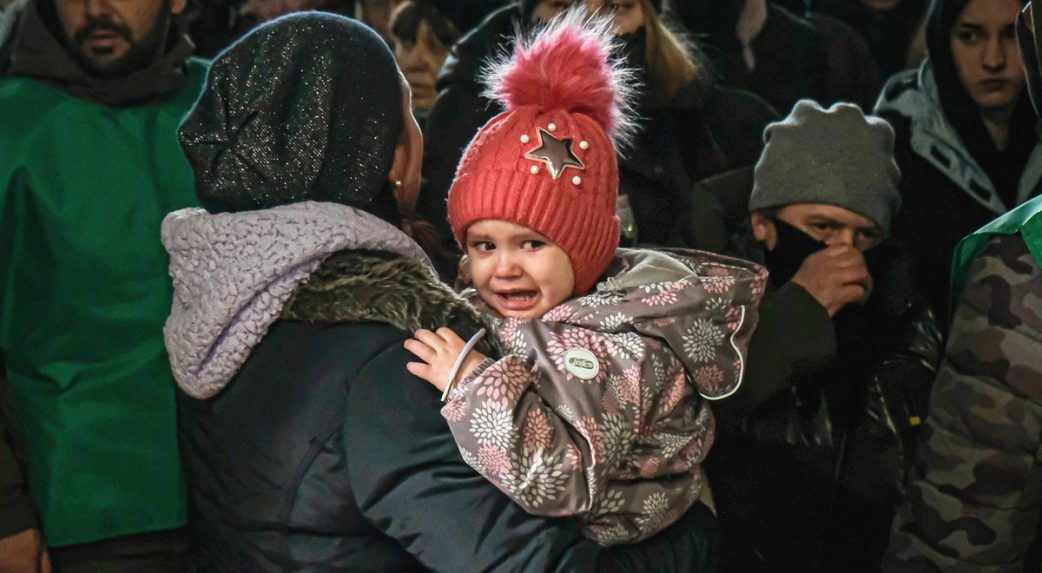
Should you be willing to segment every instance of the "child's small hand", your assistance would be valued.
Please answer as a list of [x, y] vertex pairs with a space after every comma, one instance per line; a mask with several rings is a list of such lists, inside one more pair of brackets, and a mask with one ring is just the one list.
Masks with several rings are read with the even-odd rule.
[[[403, 346], [424, 362], [409, 362], [406, 367], [411, 373], [427, 381], [443, 392], [448, 383], [452, 367], [467, 343], [448, 327], [442, 327], [435, 332], [425, 329], [421, 329], [415, 332], [415, 338], [407, 340]], [[462, 379], [472, 372], [486, 357], [475, 350], [470, 350], [456, 377]]]

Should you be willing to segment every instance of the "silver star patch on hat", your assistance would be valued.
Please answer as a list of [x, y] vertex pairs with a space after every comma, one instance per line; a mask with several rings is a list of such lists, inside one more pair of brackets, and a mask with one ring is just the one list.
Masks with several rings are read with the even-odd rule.
[[580, 170], [585, 170], [585, 166], [579, 158], [572, 151], [573, 138], [557, 138], [543, 128], [538, 128], [539, 145], [524, 154], [524, 158], [545, 163], [553, 179], [557, 180], [568, 167]]

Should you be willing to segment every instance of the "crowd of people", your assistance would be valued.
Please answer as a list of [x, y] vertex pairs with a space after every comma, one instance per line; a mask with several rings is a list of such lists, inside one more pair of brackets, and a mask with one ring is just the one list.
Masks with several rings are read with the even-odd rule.
[[264, 571], [1035, 572], [1042, 564], [1042, 155], [1037, 108], [1042, 107], [1042, 13], [1018, 0], [0, 0], [0, 573]]

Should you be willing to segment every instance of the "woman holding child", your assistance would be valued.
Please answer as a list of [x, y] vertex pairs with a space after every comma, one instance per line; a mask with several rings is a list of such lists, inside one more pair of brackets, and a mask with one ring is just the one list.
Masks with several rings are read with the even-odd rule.
[[[257, 29], [216, 59], [202, 97], [181, 128], [181, 142], [196, 172], [197, 193], [203, 208], [172, 213], [163, 224], [163, 240], [170, 254], [176, 299], [165, 331], [172, 367], [183, 391], [180, 424], [201, 571], [688, 571], [708, 568], [713, 522], [702, 504], [684, 513], [677, 524], [640, 543], [604, 548], [585, 538], [579, 520], [532, 516], [466, 465], [440, 411], [437, 391], [405, 370], [410, 355], [403, 345], [415, 331], [446, 326], [469, 337], [480, 326], [473, 308], [439, 281], [421, 249], [398, 227], [416, 200], [423, 143], [409, 109], [409, 92], [389, 50], [376, 34], [359, 23], [337, 16], [308, 13], [284, 17]], [[588, 269], [575, 284], [589, 289], [600, 277], [583, 259], [570, 262]], [[683, 399], [698, 403], [683, 386]]]
[[756, 319], [755, 305], [766, 283], [766, 271], [750, 263], [698, 252], [670, 255], [648, 250], [619, 251], [619, 220], [615, 213], [619, 182], [616, 148], [632, 130], [625, 73], [609, 64], [610, 28], [583, 27], [580, 14], [572, 12], [543, 29], [536, 38], [519, 40], [513, 56], [493, 67], [487, 80], [506, 110], [484, 126], [465, 151], [448, 198], [449, 220], [458, 243], [464, 248], [474, 289], [469, 297], [485, 318], [504, 357], [488, 358], [473, 350], [462, 358], [460, 376], [452, 369], [466, 345], [450, 330], [422, 331], [406, 346], [422, 360], [409, 369], [444, 391], [460, 377], [443, 412], [466, 460], [529, 512], [545, 515], [577, 515], [583, 520], [588, 535], [604, 546], [643, 539], [668, 525], [699, 499], [704, 482], [700, 465], [713, 440], [713, 420], [707, 400], [725, 397], [739, 387], [744, 367], [744, 350]]

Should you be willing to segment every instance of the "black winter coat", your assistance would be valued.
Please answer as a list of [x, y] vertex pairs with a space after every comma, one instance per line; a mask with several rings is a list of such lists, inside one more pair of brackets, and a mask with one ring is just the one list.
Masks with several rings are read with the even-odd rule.
[[[875, 572], [888, 539], [889, 526], [901, 497], [903, 479], [911, 460], [939, 357], [940, 337], [928, 308], [911, 288], [911, 258], [895, 245], [883, 245], [867, 256], [877, 286], [868, 305], [847, 307], [834, 318], [836, 353], [829, 360], [813, 362], [778, 361], [777, 370], [786, 373], [787, 388], [738, 420], [721, 417], [721, 430], [706, 467], [717, 503], [724, 542], [724, 570], [730, 573], [767, 572]], [[787, 299], [796, 285], [789, 283], [763, 299], [765, 305]], [[787, 322], [801, 324], [816, 323], [812, 317], [789, 312]], [[755, 338], [750, 344], [750, 356], [767, 342]]]
[[950, 300], [949, 289], [954, 249], [963, 238], [1001, 214], [984, 206], [972, 195], [972, 191], [963, 188], [910, 148], [910, 119], [895, 113], [885, 113], [881, 115], [895, 127], [895, 157], [901, 169], [902, 177], [899, 187], [902, 194], [902, 207], [894, 221], [892, 234], [914, 247], [917, 258], [916, 279], [937, 314], [942, 330], [946, 330], [949, 320]]
[[[688, 514], [675, 526], [642, 544], [604, 549], [582, 536], [578, 521], [530, 516], [464, 463], [440, 411], [437, 390], [406, 372], [405, 363], [415, 358], [402, 347], [410, 333], [391, 325], [406, 314], [452, 325], [445, 310], [429, 307], [444, 291], [431, 291], [410, 271], [392, 263], [378, 267], [384, 279], [354, 301], [344, 299], [361, 290], [357, 282], [335, 290], [314, 285], [319, 282], [344, 284], [343, 269], [364, 275], [368, 258], [340, 258], [340, 272], [326, 264], [307, 284], [323, 292], [307, 303], [293, 302], [253, 350], [242, 368], [218, 396], [203, 401], [181, 396], [180, 415], [183, 454], [191, 488], [189, 497], [202, 571], [448, 571], [687, 571], [705, 566], [712, 543], [711, 519], [702, 505]], [[363, 305], [375, 292], [399, 303], [396, 309]], [[344, 321], [350, 315], [387, 316], [387, 321]], [[309, 313], [313, 320], [287, 320]], [[315, 320], [322, 313], [335, 320]]]
[[866, 40], [880, 71], [882, 78], [886, 78], [908, 67], [909, 52], [917, 32], [927, 11], [929, 0], [901, 0], [890, 10], [883, 12], [876, 12], [867, 7], [865, 2], [854, 0], [812, 0], [808, 3], [811, 10], [837, 18], [850, 26]]

